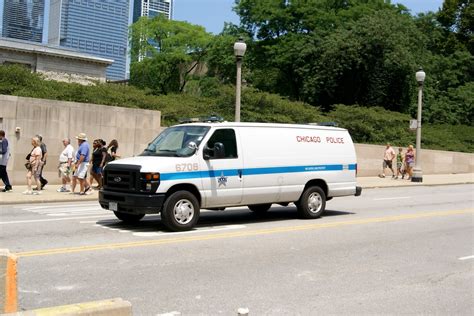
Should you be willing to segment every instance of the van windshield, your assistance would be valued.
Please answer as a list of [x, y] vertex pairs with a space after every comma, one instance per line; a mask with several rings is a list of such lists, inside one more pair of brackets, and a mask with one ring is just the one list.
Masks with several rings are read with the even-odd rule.
[[210, 127], [202, 126], [176, 126], [168, 128], [152, 141], [140, 156], [159, 156], [182, 157], [190, 156], [196, 151], [191, 144], [194, 143], [197, 148], [208, 131], [209, 131]]

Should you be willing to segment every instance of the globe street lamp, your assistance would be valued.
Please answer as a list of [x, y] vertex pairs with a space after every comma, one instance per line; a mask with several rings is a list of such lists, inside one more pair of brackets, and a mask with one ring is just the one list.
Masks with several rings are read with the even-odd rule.
[[234, 53], [236, 57], [237, 70], [236, 89], [236, 93], [235, 116], [235, 122], [240, 122], [240, 117], [241, 95], [241, 73], [242, 63], [243, 57], [245, 53], [247, 45], [244, 43], [242, 38], [238, 38], [240, 39], [234, 44]]
[[423, 86], [426, 75], [424, 71], [420, 68], [416, 73], [416, 79], [418, 83], [419, 88], [418, 95], [418, 107], [417, 118], [416, 141], [416, 147], [415, 166], [413, 171], [412, 182], [422, 182], [421, 154], [421, 131], [422, 109]]

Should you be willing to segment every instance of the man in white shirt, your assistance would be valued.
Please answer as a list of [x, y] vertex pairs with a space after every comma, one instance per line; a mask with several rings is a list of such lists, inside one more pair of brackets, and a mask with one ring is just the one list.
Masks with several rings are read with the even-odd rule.
[[62, 140], [62, 141], [65, 148], [62, 152], [59, 157], [58, 174], [62, 181], [62, 186], [56, 191], [61, 192], [70, 192], [70, 184], [71, 180], [70, 176], [71, 172], [71, 167], [73, 160], [74, 153], [74, 149], [70, 142], [70, 138], [66, 138]]

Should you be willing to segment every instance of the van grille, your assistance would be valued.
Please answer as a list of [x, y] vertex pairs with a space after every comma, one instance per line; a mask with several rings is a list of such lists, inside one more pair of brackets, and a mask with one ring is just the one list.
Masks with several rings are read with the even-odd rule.
[[104, 189], [110, 191], [129, 192], [140, 191], [140, 166], [134, 165], [118, 165], [110, 164], [105, 167], [104, 172]]

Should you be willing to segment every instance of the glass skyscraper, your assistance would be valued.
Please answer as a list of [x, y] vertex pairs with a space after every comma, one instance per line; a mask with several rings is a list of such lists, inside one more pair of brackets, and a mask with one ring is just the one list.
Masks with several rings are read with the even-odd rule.
[[41, 43], [43, 42], [47, 42], [47, 37], [45, 31], [47, 32], [47, 27], [44, 22], [47, 21], [47, 16], [45, 16], [45, 2], [50, 2], [47, 0], [0, 0], [0, 10], [1, 18], [0, 33], [2, 37], [17, 39]]
[[167, 19], [172, 19], [172, 10], [173, 6], [172, 4], [173, 0], [133, 0], [133, 22], [136, 22], [139, 18], [143, 16], [152, 17], [156, 16], [159, 14], [163, 14], [169, 18]]
[[59, 39], [59, 46], [66, 47], [85, 53], [114, 60], [114, 63], [107, 70], [107, 79], [114, 80], [122, 80], [126, 78], [129, 14], [129, 0], [62, 0]]
[[96, 56], [114, 60], [113, 64], [107, 68], [107, 80], [120, 80], [127, 79], [128, 75], [130, 62], [128, 40], [128, 29], [131, 23], [135, 22], [142, 16], [153, 17], [159, 14], [163, 14], [171, 20], [172, 16], [173, 0], [0, 0], [0, 36], [63, 47]]

